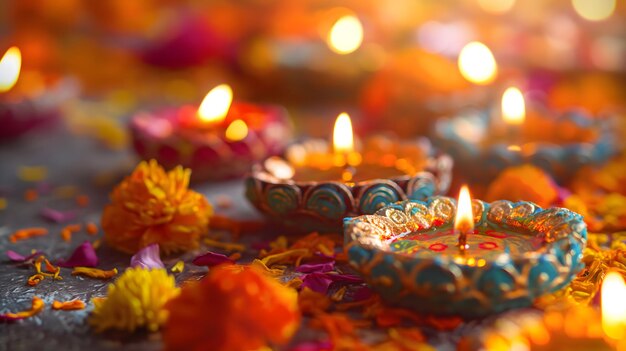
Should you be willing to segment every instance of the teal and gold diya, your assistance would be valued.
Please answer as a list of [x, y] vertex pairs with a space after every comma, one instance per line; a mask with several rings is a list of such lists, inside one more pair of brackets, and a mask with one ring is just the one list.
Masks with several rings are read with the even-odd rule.
[[434, 197], [425, 201], [411, 200], [394, 203], [379, 210], [374, 214], [345, 219], [344, 226], [346, 249], [350, 263], [379, 294], [389, 303], [413, 309], [417, 312], [440, 315], [458, 315], [466, 317], [478, 317], [514, 308], [529, 306], [535, 298], [565, 287], [584, 266], [581, 261], [587, 238], [586, 225], [580, 215], [563, 208], [543, 209], [530, 202], [499, 201], [488, 203], [478, 200], [470, 200], [469, 193], [465, 187], [458, 202], [449, 197]]
[[260, 211], [277, 223], [293, 231], [341, 232], [343, 218], [373, 213], [387, 204], [409, 199], [424, 199], [447, 191], [451, 179], [452, 159], [447, 155], [437, 152], [426, 138], [401, 141], [385, 136], [375, 136], [367, 139], [359, 151], [355, 151], [351, 125], [348, 118], [346, 127], [347, 137], [336, 131], [342, 129], [342, 119], [348, 115], [341, 114], [335, 126], [334, 150], [330, 149], [328, 142], [318, 139], [310, 139], [288, 146], [284, 157], [272, 157], [257, 165], [246, 182], [246, 197]]

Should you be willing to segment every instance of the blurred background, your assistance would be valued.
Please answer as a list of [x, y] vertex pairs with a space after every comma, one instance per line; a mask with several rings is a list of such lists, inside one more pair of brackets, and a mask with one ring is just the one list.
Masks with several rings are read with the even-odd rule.
[[[276, 103], [286, 106], [300, 132], [327, 137], [336, 113], [346, 110], [352, 113], [357, 134], [390, 129], [403, 136], [427, 134], [435, 117], [449, 115], [469, 106], [484, 108], [499, 102], [503, 89], [511, 83], [521, 87], [526, 96], [557, 110], [583, 109], [598, 117], [621, 110], [626, 100], [626, 2], [613, 0], [562, 0], [538, 1], [494, 0], [401, 0], [383, 1], [361, 0], [214, 0], [210, 1], [136, 0], [81, 1], [77, 0], [24, 0], [0, 2], [0, 52], [14, 45], [22, 49], [22, 72], [16, 90], [34, 92], [57, 80], [70, 78], [79, 89], [81, 99], [65, 104], [63, 118], [71, 130], [96, 136], [109, 146], [119, 149], [127, 144], [125, 119], [138, 109], [185, 103], [197, 104], [212, 87], [223, 82], [232, 85], [236, 99]], [[472, 41], [484, 43], [495, 59], [495, 72], [477, 78], [459, 68], [458, 60], [461, 50]], [[480, 69], [491, 62], [484, 52], [474, 50], [465, 67]], [[329, 121], [320, 125], [320, 117]]]

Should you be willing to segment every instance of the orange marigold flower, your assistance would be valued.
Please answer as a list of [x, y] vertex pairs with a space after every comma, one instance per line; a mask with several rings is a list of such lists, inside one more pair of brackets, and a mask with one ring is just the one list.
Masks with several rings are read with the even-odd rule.
[[232, 265], [221, 265], [211, 269], [206, 277], [198, 282], [184, 285], [179, 296], [171, 300], [166, 306], [170, 314], [163, 336], [166, 350], [184, 350], [243, 351], [260, 349], [268, 344], [283, 344], [289, 341], [299, 325], [300, 318], [296, 291], [284, 286], [255, 267]]
[[548, 207], [556, 201], [558, 197], [556, 185], [549, 175], [539, 168], [531, 165], [522, 165], [520, 166], [507, 168], [491, 183], [487, 191], [486, 200], [489, 201], [503, 200], [520, 201], [531, 201], [542, 207]]
[[157, 243], [165, 254], [178, 251], [185, 251], [198, 248], [200, 237], [208, 231], [209, 218], [212, 213], [212, 208], [208, 201], [200, 194], [188, 189], [191, 170], [179, 167], [167, 172], [153, 159], [149, 162], [141, 162], [132, 173], [115, 188], [111, 195], [111, 203], [105, 207], [101, 222], [107, 244], [124, 252], [133, 253], [146, 246]]

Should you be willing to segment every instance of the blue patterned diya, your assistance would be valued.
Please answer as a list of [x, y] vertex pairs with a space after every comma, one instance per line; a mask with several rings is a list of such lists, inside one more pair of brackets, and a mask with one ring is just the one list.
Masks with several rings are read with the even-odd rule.
[[487, 203], [477, 200], [472, 200], [475, 228], [467, 237], [468, 247], [464, 255], [460, 254], [457, 244], [458, 236], [452, 228], [456, 211], [456, 200], [446, 197], [434, 197], [426, 201], [403, 201], [386, 206], [374, 214], [345, 219], [344, 228], [346, 250], [349, 262], [388, 303], [409, 308], [421, 313], [441, 315], [456, 315], [473, 318], [514, 308], [529, 306], [535, 298], [565, 287], [584, 266], [581, 261], [587, 238], [586, 225], [580, 215], [563, 208], [543, 209], [532, 203], [501, 201]]
[[565, 181], [581, 167], [589, 165], [599, 165], [607, 161], [617, 150], [616, 141], [611, 130], [613, 122], [608, 119], [595, 119], [580, 112], [574, 111], [559, 115], [553, 115], [543, 109], [534, 108], [535, 112], [528, 115], [523, 130], [517, 129], [517, 135], [498, 118], [494, 118], [494, 114], [487, 110], [479, 110], [467, 111], [454, 117], [437, 121], [433, 134], [435, 144], [455, 159], [455, 170], [473, 182], [490, 182], [505, 168], [527, 163], [533, 164], [543, 169], [560, 181]]
[[[434, 150], [426, 139], [399, 142], [385, 137], [376, 137], [367, 142], [362, 153], [363, 161], [350, 180], [342, 180], [343, 168], [331, 167], [323, 170], [312, 166], [295, 166], [291, 155], [295, 149], [300, 154], [313, 154], [315, 159], [323, 158], [327, 151], [324, 147], [328, 143], [320, 140], [310, 140], [293, 145], [287, 149], [286, 158], [271, 158], [256, 166], [246, 182], [246, 197], [260, 211], [276, 222], [293, 231], [341, 232], [343, 217], [373, 213], [387, 204], [408, 199], [423, 199], [446, 192], [450, 186], [452, 163], [451, 158]], [[411, 160], [412, 167], [405, 164], [407, 160]], [[390, 157], [393, 165], [389, 165]]]

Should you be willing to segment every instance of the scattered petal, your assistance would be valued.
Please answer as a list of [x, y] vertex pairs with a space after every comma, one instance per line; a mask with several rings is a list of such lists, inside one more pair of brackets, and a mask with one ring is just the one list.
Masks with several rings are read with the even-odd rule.
[[92, 222], [90, 222], [86, 224], [86, 230], [88, 234], [92, 235], [96, 235], [98, 232], [98, 228], [96, 224]]
[[34, 189], [29, 189], [25, 191], [24, 196], [24, 200], [28, 202], [32, 202], [38, 199], [39, 195], [37, 191]]
[[27, 283], [27, 285], [31, 286], [35, 286], [38, 285], [41, 281], [45, 279], [44, 275], [40, 273], [37, 273], [28, 278]]
[[303, 278], [303, 282], [301, 286], [301, 290], [307, 288], [315, 292], [323, 294], [327, 293], [328, 289], [333, 282], [333, 281], [328, 274], [320, 273], [312, 273], [307, 275]]
[[252, 266], [262, 271], [271, 276], [276, 277], [280, 276], [284, 274], [284, 269], [274, 268], [270, 268], [265, 265], [262, 261], [258, 259], [254, 259], [250, 266]]
[[296, 267], [296, 271], [302, 273], [310, 273], [317, 272], [321, 273], [328, 272], [333, 270], [336, 261], [332, 258], [326, 257], [321, 257], [321, 258], [299, 265], [301, 266]]
[[97, 267], [99, 260], [94, 248], [89, 241], [86, 241], [77, 247], [69, 259], [65, 260], [58, 260], [57, 265], [61, 267], [66, 267], [70, 268], [79, 266], [84, 267]]
[[86, 207], [89, 205], [90, 201], [89, 197], [86, 195], [77, 195], [75, 199], [77, 205], [81, 207]]
[[138, 267], [146, 269], [150, 269], [154, 268], [161, 269], [165, 267], [160, 257], [159, 244], [151, 244], [139, 250], [136, 254], [131, 257], [130, 266], [134, 268]]
[[298, 344], [289, 350], [292, 351], [323, 351], [332, 350], [333, 346], [331, 342], [327, 340], [323, 341], [307, 342], [305, 342]]
[[327, 273], [309, 273], [304, 276], [303, 281], [302, 288], [309, 288], [314, 291], [325, 294], [327, 293], [328, 289], [332, 283], [337, 282], [348, 284], [363, 283], [362, 278], [352, 275], [339, 274]]
[[18, 170], [18, 178], [25, 182], [39, 182], [45, 179], [47, 176], [48, 171], [46, 167], [42, 166], [21, 166]]
[[53, 209], [48, 207], [44, 207], [39, 214], [45, 219], [55, 223], [63, 223], [71, 220], [76, 217], [76, 211], [61, 211]]
[[243, 251], [245, 250], [245, 246], [243, 244], [237, 243], [226, 242], [222, 242], [215, 240], [210, 239], [206, 238], [208, 239], [204, 239], [204, 243], [212, 247], [217, 248], [223, 249], [229, 251]]
[[34, 296], [32, 300], [31, 307], [29, 310], [13, 313], [9, 312], [9, 313], [0, 314], [0, 322], [7, 322], [19, 320], [34, 316], [35, 315], [42, 311], [45, 306], [45, 304], [41, 298]]
[[351, 300], [355, 302], [370, 299], [373, 295], [373, 293], [371, 289], [367, 286], [362, 286], [357, 289], [356, 290], [353, 295], [353, 300]]
[[81, 310], [85, 308], [86, 307], [86, 303], [81, 300], [74, 300], [61, 302], [56, 300], [54, 300], [52, 305], [52, 309], [57, 310]]
[[24, 256], [16, 252], [11, 250], [7, 250], [6, 253], [9, 259], [14, 262], [21, 263], [26, 263], [34, 259], [37, 256], [42, 255], [44, 254], [40, 251], [35, 251], [30, 254], [31, 255], [25, 256]]
[[18, 230], [9, 236], [10, 242], [14, 243], [18, 241], [25, 240], [34, 237], [46, 235], [48, 234], [48, 229], [41, 227], [32, 227], [30, 228], [26, 228]]
[[205, 254], [196, 257], [192, 262], [194, 265], [201, 266], [206, 266], [211, 267], [226, 263], [227, 264], [234, 264], [234, 261], [222, 254], [218, 253], [210, 252], [210, 251]]
[[174, 273], [182, 273], [184, 270], [185, 263], [181, 260], [180, 260], [171, 268], [171, 272]]
[[74, 270], [72, 271], [72, 275], [80, 275], [89, 277], [97, 279], [109, 279], [116, 275], [118, 272], [116, 268], [107, 271], [95, 268], [83, 267], [74, 267]]

